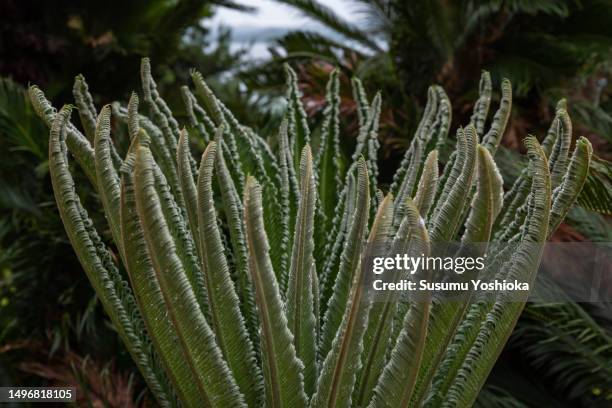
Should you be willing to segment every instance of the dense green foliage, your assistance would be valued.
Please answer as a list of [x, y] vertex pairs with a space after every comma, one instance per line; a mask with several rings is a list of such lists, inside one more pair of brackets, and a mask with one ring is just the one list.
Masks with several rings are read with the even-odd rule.
[[[158, 92], [148, 60], [143, 60], [141, 73], [144, 101], [150, 116], [139, 115], [139, 99], [134, 93], [127, 108], [117, 104], [104, 106], [98, 114], [92, 104], [83, 77], [77, 77], [75, 97], [85, 135], [70, 123], [71, 105], [56, 112], [38, 88], [30, 87], [30, 98], [36, 110], [50, 128], [49, 166], [58, 208], [73, 247], [102, 304], [160, 405], [173, 406], [178, 399], [186, 406], [343, 406], [465, 406], [473, 404], [524, 307], [520, 302], [475, 297], [453, 302], [428, 301], [411, 303], [374, 303], [365, 294], [359, 265], [369, 251], [361, 247], [364, 239], [371, 245], [390, 241], [396, 250], [425, 252], [431, 243], [461, 240], [466, 243], [497, 241], [517, 244], [516, 252], [503, 251], [489, 258], [487, 269], [505, 265], [498, 274], [533, 280], [540, 261], [541, 245], [558, 226], [578, 196], [588, 172], [592, 152], [589, 142], [581, 137], [570, 155], [571, 128], [566, 110], [561, 106], [542, 147], [533, 136], [525, 138], [530, 164], [506, 194], [494, 158], [509, 117], [512, 99], [509, 81], [503, 81], [501, 103], [487, 128], [492, 87], [485, 72], [470, 123], [457, 131], [457, 139], [449, 138], [451, 104], [440, 86], [430, 88], [425, 114], [386, 197], [376, 192], [378, 135], [381, 96], [369, 99], [354, 79], [360, 120], [356, 151], [348, 159], [339, 148], [338, 73], [330, 75], [323, 131], [311, 135], [293, 72], [288, 68], [288, 108], [279, 131], [264, 138], [238, 122], [195, 70], [192, 75], [197, 97], [183, 87], [190, 123], [183, 131]], [[68, 161], [70, 152], [100, 196], [114, 245], [108, 247], [78, 197]], [[131, 146], [120, 154], [111, 137], [111, 116], [127, 126]], [[198, 167], [188, 150], [190, 138], [207, 146]], [[438, 154], [450, 152], [444, 171], [438, 175]]]
[[[425, 91], [431, 82], [442, 85], [453, 102], [453, 126], [463, 125], [469, 116], [471, 103], [478, 91], [477, 82], [481, 69], [491, 72], [493, 81], [510, 78], [514, 87], [514, 117], [504, 144], [515, 149], [523, 149], [520, 140], [526, 132], [542, 133], [555, 113], [555, 102], [566, 96], [573, 101], [568, 107], [576, 129], [591, 140], [599, 156], [610, 160], [611, 111], [610, 94], [612, 47], [612, 5], [609, 0], [457, 1], [350, 0], [345, 6], [355, 14], [354, 21], [349, 21], [319, 0], [278, 0], [327, 28], [323, 30], [298, 29], [285, 34], [273, 43], [272, 59], [259, 71], [245, 75], [250, 86], [259, 87], [264, 91], [276, 84], [282, 62], [290, 60], [300, 65], [302, 85], [308, 92], [310, 110], [316, 112], [324, 92], [325, 72], [337, 66], [349, 76], [360, 76], [370, 91], [381, 90], [385, 96], [381, 125], [382, 154], [392, 170], [382, 169], [385, 181], [392, 175], [397, 155], [407, 147], [425, 106]], [[346, 85], [343, 89], [343, 110], [351, 113], [350, 90]]]

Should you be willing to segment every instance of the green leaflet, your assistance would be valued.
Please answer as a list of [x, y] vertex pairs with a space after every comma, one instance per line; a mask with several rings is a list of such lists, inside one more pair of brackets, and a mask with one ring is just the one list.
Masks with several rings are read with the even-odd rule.
[[485, 124], [489, 109], [491, 100], [492, 88], [491, 77], [489, 72], [483, 70], [479, 84], [479, 97], [473, 108], [473, 113], [470, 119], [470, 124], [474, 126], [479, 139], [483, 135]]
[[[482, 137], [482, 145], [494, 156], [505, 130], [510, 113], [512, 98], [512, 91], [510, 82], [505, 78], [501, 84], [502, 94], [499, 107], [493, 118], [489, 131]], [[474, 114], [472, 118], [474, 122], [482, 123], [483, 129], [487, 114], [482, 110], [485, 103], [487, 112], [490, 101], [490, 83], [486, 85], [487, 80], [484, 73], [481, 82], [481, 87], [483, 84], [483, 79], [485, 85], [489, 90], [481, 90], [481, 97], [474, 107]], [[437, 199], [437, 203], [443, 195], [448, 193], [450, 186], [447, 182], [453, 167], [447, 165], [444, 170], [441, 186], [437, 194]], [[476, 191], [476, 186], [474, 182], [464, 205], [463, 215], [460, 218], [460, 224], [464, 223], [469, 211], [469, 205]], [[456, 152], [452, 152], [449, 162], [454, 163], [456, 156]], [[482, 117], [478, 120], [478, 112], [480, 111]], [[483, 134], [480, 131], [478, 135]]]
[[230, 274], [222, 243], [213, 200], [212, 178], [217, 149], [216, 141], [211, 141], [207, 147], [202, 157], [197, 185], [198, 225], [200, 250], [208, 297], [212, 328], [215, 333], [217, 343], [234, 376], [239, 387], [249, 405], [253, 406], [257, 404], [260, 393], [260, 374], [256, 362], [252, 344], [247, 333], [244, 320], [240, 310], [239, 303]]
[[421, 217], [425, 218], [427, 215], [432, 204], [437, 187], [438, 181], [438, 155], [437, 150], [433, 150], [428, 155], [425, 161], [414, 202], [415, 205], [419, 210]]
[[[353, 162], [349, 167], [346, 173], [344, 187], [341, 189], [334, 212], [331, 224], [331, 229], [322, 234], [317, 234], [318, 237], [327, 234], [326, 242], [322, 249], [317, 248], [317, 260], [323, 263], [324, 267], [322, 273], [324, 290], [323, 291], [325, 300], [330, 286], [334, 284], [333, 277], [337, 274], [340, 251], [345, 240], [345, 235], [342, 231], [343, 227], [348, 227], [345, 221], [346, 215], [346, 203], [349, 196], [348, 191], [350, 184], [350, 179], [355, 176], [356, 168], [356, 164], [360, 157], [364, 157], [367, 165], [373, 161], [377, 154], [378, 142], [377, 138], [378, 124], [380, 112], [381, 100], [380, 94], [377, 94], [369, 108], [367, 121], [360, 129], [354, 154], [352, 157]], [[370, 182], [376, 182], [370, 173]], [[372, 204], [371, 209], [374, 212], [377, 206]], [[373, 196], [372, 200], [374, 204], [375, 199]]]
[[[287, 229], [289, 234], [289, 246], [291, 246], [294, 234], [294, 230], [297, 213], [297, 208], [300, 198], [300, 192], [297, 178], [295, 174], [295, 169], [288, 138], [288, 122], [286, 118], [281, 122], [278, 134], [278, 158], [281, 183], [280, 182], [281, 205], [283, 213], [282, 219], [283, 227]], [[285, 282], [281, 282], [281, 289], [286, 287]], [[321, 207], [316, 207], [319, 211]]]
[[[369, 314], [368, 327], [364, 337], [363, 356], [362, 362], [363, 366], [359, 374], [354, 394], [354, 405], [359, 406], [367, 406], [371, 400], [374, 392], [374, 388], [380, 380], [381, 387], [396, 387], [398, 384], [392, 384], [394, 380], [380, 377], [384, 369], [389, 372], [387, 376], [393, 371], [393, 365], [386, 368], [386, 354], [391, 344], [391, 333], [393, 321], [399, 299], [397, 292], [386, 293], [386, 297], [374, 303]], [[395, 235], [391, 254], [404, 253], [420, 256], [428, 252], [428, 238], [424, 223], [415, 204], [408, 198], [405, 203], [397, 203], [406, 207], [405, 216]], [[397, 390], [405, 385], [405, 378], [401, 377], [399, 387], [393, 391], [391, 395], [397, 394]], [[424, 337], [426, 329], [416, 332], [412, 332], [411, 335]], [[397, 272], [391, 280], [397, 281], [401, 276]], [[410, 360], [414, 361], [413, 355], [410, 355]], [[404, 372], [405, 366], [399, 369]]]
[[434, 149], [438, 150], [440, 156], [444, 159], [447, 157], [448, 143], [448, 132], [450, 129], [453, 108], [447, 94], [441, 86], [435, 85], [433, 88], [438, 95], [438, 111], [433, 126], [433, 132], [427, 147], [424, 151], [429, 152]]
[[316, 193], [312, 155], [308, 144], [303, 149], [300, 168], [300, 199], [297, 217], [295, 224], [295, 236], [293, 242], [285, 307], [288, 322], [288, 326], [294, 337], [294, 343], [297, 357], [304, 363], [304, 386], [306, 394], [310, 396], [313, 392], [317, 375], [316, 344], [316, 327], [313, 292], [314, 250], [314, 243], [313, 239]]
[[204, 110], [199, 105], [195, 97], [190, 91], [188, 86], [181, 86], [181, 93], [191, 128], [195, 128], [206, 145], [212, 138], [215, 132], [216, 128], [212, 120]]
[[182, 129], [177, 148], [177, 156], [178, 174], [181, 188], [185, 201], [187, 218], [189, 223], [189, 227], [196, 245], [200, 257], [202, 258], [200, 236], [198, 226], [198, 202], [196, 186], [190, 162], [191, 154], [189, 146], [189, 136], [186, 130]]
[[[304, 146], [310, 143], [310, 131], [307, 122], [307, 116], [301, 101], [301, 94], [299, 88], [297, 75], [293, 69], [286, 63], [284, 67], [286, 78], [287, 93], [286, 97], [288, 102], [289, 143], [293, 153], [292, 157], [299, 157]], [[297, 167], [299, 164], [295, 162], [296, 170], [300, 170]]]
[[461, 218], [463, 211], [463, 205], [470, 190], [475, 169], [477, 145], [476, 136], [476, 129], [470, 125], [464, 129], [463, 137], [458, 137], [458, 154], [449, 177], [446, 182], [442, 195], [436, 204], [430, 225], [430, 235], [432, 242], [448, 242], [453, 238]]
[[[423, 150], [422, 141], [416, 139], [412, 145], [414, 149], [410, 158], [409, 169], [401, 184], [397, 194], [398, 202], [405, 202], [406, 199], [413, 197], [413, 193], [416, 185], [417, 179], [420, 169], [420, 164], [422, 160]], [[401, 206], [397, 206], [394, 213], [394, 226], [399, 225], [404, 215], [404, 211], [405, 207]]]
[[167, 315], [175, 329], [181, 346], [185, 351], [187, 363], [193, 367], [193, 387], [197, 388], [203, 405], [212, 407], [245, 406], [244, 400], [215, 340], [215, 336], [207, 322], [199, 306], [181, 260], [176, 251], [176, 246], [160, 204], [160, 199], [156, 190], [156, 178], [154, 172], [154, 161], [148, 148], [141, 146], [136, 150], [136, 159], [134, 179], [138, 215], [142, 225], [147, 246], [167, 307]]
[[[448, 156], [449, 145], [448, 140], [448, 135], [452, 118], [452, 106], [447, 94], [441, 86], [434, 86], [434, 90], [438, 95], [439, 104], [437, 116], [434, 125], [434, 129], [435, 133], [431, 137], [427, 151], [435, 149], [439, 151], [439, 157], [441, 161], [445, 162]], [[436, 143], [432, 145], [434, 141]]]
[[557, 127], [556, 131], [557, 137], [553, 145], [551, 153], [546, 155], [549, 160], [551, 176], [552, 188], [555, 189], [560, 182], [566, 170], [569, 150], [572, 138], [572, 124], [566, 109], [558, 109], [556, 116], [557, 120], [553, 122], [553, 126]]
[[[367, 167], [369, 171], [370, 183], [373, 186], [377, 185], [378, 172], [377, 157], [379, 145], [378, 138], [378, 131], [382, 100], [380, 93], [376, 93], [368, 112], [367, 120], [364, 126], [360, 130], [357, 140], [357, 145], [352, 159], [355, 163], [360, 157], [364, 157]], [[374, 215], [376, 206], [371, 206]]]
[[512, 87], [510, 82], [508, 79], [504, 78], [501, 85], [501, 98], [499, 107], [493, 118], [489, 131], [483, 136], [481, 144], [494, 156], [496, 152], [505, 131], [510, 116], [512, 105]]
[[[206, 107], [211, 118], [211, 124], [213, 129], [222, 124], [224, 125], [225, 135], [225, 150], [227, 150], [227, 159], [231, 168], [235, 173], [234, 177], [239, 191], [242, 191], [245, 179], [245, 175], [250, 170], [251, 162], [250, 157], [244, 164], [241, 160], [235, 135], [226, 119], [220, 102], [206, 83], [201, 73], [194, 70], [190, 73], [198, 95], [203, 100]], [[196, 100], [194, 98], [194, 108], [198, 107]], [[201, 111], [204, 116], [209, 117], [203, 109]]]
[[376, 389], [374, 397], [370, 405], [372, 407], [408, 407], [412, 406], [410, 401], [423, 354], [430, 307], [429, 303], [419, 302], [411, 305], [409, 310], [405, 317], [401, 331], [388, 363], [383, 372]]
[[152, 354], [148, 340], [144, 332], [144, 327], [128, 284], [123, 279], [112, 261], [111, 255], [100, 238], [76, 192], [74, 182], [69, 172], [65, 142], [69, 132], [68, 123], [71, 111], [71, 107], [65, 106], [59, 113], [54, 114], [49, 145], [49, 168], [57, 205], [68, 236], [81, 264], [112, 322], [140, 370], [156, 398], [162, 406], [171, 406], [174, 398], [164, 375], [157, 365], [156, 357]]
[[110, 137], [110, 122], [111, 110], [110, 105], [106, 105], [102, 109], [96, 123], [95, 131], [94, 152], [96, 175], [98, 182], [98, 189], [111, 230], [114, 242], [115, 242], [124, 262], [126, 257], [122, 243], [119, 217], [120, 195], [120, 183], [119, 176], [112, 161], [111, 152], [112, 141]]
[[179, 189], [179, 182], [175, 159], [171, 154], [166, 144], [161, 130], [152, 122], [146, 116], [138, 114], [139, 100], [137, 95], [133, 93], [130, 99], [127, 110], [116, 103], [112, 103], [113, 116], [119, 119], [128, 125], [128, 130], [131, 139], [137, 135], [140, 128], [144, 129], [150, 138], [150, 147], [159, 165], [169, 182], [175, 189]]
[[133, 180], [132, 174], [135, 162], [135, 151], [140, 144], [148, 144], [148, 138], [144, 131], [133, 138], [127, 157], [121, 170], [121, 190], [120, 219], [122, 244], [126, 253], [130, 254], [126, 259], [126, 267], [137, 303], [153, 345], [180, 399], [188, 406], [196, 406], [200, 401], [200, 395], [192, 380], [196, 374], [193, 366], [187, 363], [185, 350], [181, 347], [173, 325], [169, 319], [161, 319], [157, 317], [167, 314], [167, 306], [154, 270], [147, 248], [142, 228], [137, 214]]
[[584, 137], [580, 137], [576, 143], [576, 147], [570, 160], [565, 173], [562, 177], [560, 184], [554, 189], [552, 198], [553, 202], [551, 211], [549, 231], [552, 234], [563, 220], [581, 192], [589, 174], [589, 170], [592, 156], [592, 147], [589, 141]]
[[[130, 140], [136, 138], [140, 129], [140, 118], [138, 112], [139, 103], [139, 99], [137, 93], [132, 92], [128, 103], [127, 112], [127, 118], [126, 118]], [[114, 115], [120, 116], [118, 110], [113, 105]]]
[[[489, 241], [493, 223], [502, 205], [503, 199], [503, 192], [502, 179], [488, 150], [485, 147], [478, 145], [478, 177], [476, 193], [473, 200], [470, 214], [468, 218], [465, 232], [461, 242], [467, 243], [483, 243]], [[433, 390], [434, 398], [428, 399], [428, 405], [433, 407], [440, 403], [439, 394], [444, 392], [450, 385], [451, 378], [447, 373], [457, 369], [469, 348], [468, 340], [477, 334], [478, 327], [472, 321], [474, 317], [482, 314], [484, 308], [479, 302], [467, 305], [467, 315], [460, 324], [454, 342], [449, 346], [449, 350], [440, 365], [433, 380]]]
[[[320, 339], [320, 315], [321, 317], [320, 308], [320, 287], [319, 280], [316, 268], [316, 263], [313, 262], [312, 269], [310, 273], [312, 278], [313, 309], [313, 311], [315, 318], [315, 339], [317, 346]], [[317, 364], [319, 355], [317, 351]]]
[[332, 231], [331, 235], [335, 235], [335, 239], [327, 245], [329, 254], [322, 259], [317, 259], [317, 262], [323, 262], [323, 270], [321, 274], [320, 292], [321, 294], [321, 312], [323, 317], [330, 299], [333, 293], [334, 287], [339, 270], [339, 266], [341, 261], [341, 253], [345, 244], [355, 206], [356, 196], [356, 180], [352, 173], [347, 175], [347, 181], [346, 188], [340, 194], [339, 200], [340, 224], [336, 233]]
[[165, 102], [158, 93], [156, 84], [152, 76], [150, 62], [149, 58], [143, 58], [141, 62], [141, 80], [143, 88], [144, 99], [150, 108], [157, 126], [161, 129], [166, 144], [172, 156], [176, 158], [177, 143], [180, 133], [178, 124], [174, 118]]
[[360, 159], [357, 165], [357, 186], [356, 190], [355, 207], [347, 233], [345, 242], [340, 259], [339, 269], [333, 283], [333, 291], [325, 311], [323, 323], [321, 341], [319, 347], [321, 355], [324, 359], [330, 350], [335, 337], [341, 325], [346, 305], [349, 299], [349, 294], [355, 274], [359, 272], [358, 267], [361, 254], [361, 247], [367, 230], [369, 206], [369, 181], [363, 180], [367, 175], [367, 168], [364, 160]]
[[[97, 189], [97, 184], [94, 155], [94, 151], [86, 137], [81, 134], [71, 123], [67, 123], [66, 135], [65, 142], [68, 149], [83, 170], [93, 186]], [[29, 86], [28, 93], [30, 101], [36, 113], [45, 123], [50, 129], [57, 114], [56, 110], [46, 98], [43, 92], [36, 86]]]
[[356, 110], [358, 118], [358, 123], [360, 128], [367, 123], [369, 106], [366, 92], [361, 81], [358, 77], [352, 77], [351, 80], [352, 90], [353, 94], [353, 98], [356, 104]]
[[[240, 301], [240, 307], [255, 350], [259, 346], [258, 329], [259, 324], [256, 311], [253, 290], [248, 268], [248, 258], [243, 219], [243, 210], [239, 195], [226, 163], [222, 149], [218, 149], [215, 165], [223, 210], [227, 224], [232, 251], [236, 288]], [[222, 147], [226, 144], [218, 137], [217, 141]]]
[[266, 407], [305, 407], [307, 403], [307, 398], [304, 392], [303, 377], [303, 365], [296, 355], [293, 338], [288, 326], [276, 278], [269, 255], [269, 246], [264, 227], [261, 186], [250, 176], [246, 181], [244, 197], [244, 212], [249, 260], [249, 267], [255, 290], [255, 298], [259, 314], [262, 364], [264, 378]]
[[[311, 400], [310, 407], [351, 407], [354, 384], [361, 365], [361, 352], [363, 348], [363, 338], [367, 329], [368, 317], [371, 307], [371, 299], [365, 291], [364, 279], [368, 271], [361, 269], [362, 263], [372, 253], [370, 249], [385, 243], [391, 229], [393, 200], [392, 196], [388, 195], [381, 204], [378, 210], [371, 229], [367, 244], [368, 248], [357, 262], [356, 268], [351, 284], [350, 294], [346, 304], [340, 327], [336, 333], [330, 350], [322, 364], [321, 372], [317, 384], [317, 389]], [[369, 190], [365, 165], [359, 175], [359, 190], [365, 190], [367, 201]], [[368, 213], [367, 202], [363, 217]]]
[[340, 188], [343, 178], [341, 159], [339, 144], [339, 118], [340, 104], [338, 71], [334, 70], [331, 74], [327, 86], [326, 98], [327, 104], [323, 113], [324, 117], [323, 126], [321, 132], [321, 138], [314, 165], [317, 170], [317, 178], [321, 210], [324, 216], [324, 220], [320, 227], [325, 233], [331, 229], [331, 225], [337, 203], [337, 193]]
[[[402, 160], [397, 170], [394, 175], [389, 191], [396, 195], [404, 183], [413, 189], [414, 181], [419, 174], [420, 158], [417, 161], [414, 157], [415, 153], [422, 157], [431, 137], [431, 129], [436, 119], [437, 111], [441, 95], [434, 86], [428, 89], [427, 102], [423, 115], [411, 142], [410, 146], [406, 151]], [[444, 127], [443, 123], [446, 118], [445, 114], [441, 110], [441, 115], [439, 118], [439, 126]], [[444, 138], [442, 129], [438, 137]], [[407, 196], [412, 197], [411, 192]], [[447, 121], [446, 126], [449, 126]]]
[[[564, 99], [557, 104], [557, 111], [545, 138], [542, 143], [542, 147], [546, 156], [549, 157], [549, 166], [552, 175], [554, 173], [553, 169], [557, 166], [557, 174], [555, 178], [557, 185], [560, 180], [560, 176], [558, 172], [565, 167], [559, 167], [556, 163], [560, 160], [565, 163], [567, 156], [567, 149], [571, 140], [571, 123], [568, 117], [564, 119], [567, 114]], [[506, 229], [505, 237], [513, 235], [516, 227], [522, 223], [522, 219], [518, 219], [514, 224], [514, 228], [505, 228], [515, 220], [516, 213], [525, 214], [519, 209], [523, 205], [530, 190], [530, 175], [526, 168], [517, 179], [509, 191], [505, 194], [504, 199], [505, 204], [500, 214], [496, 227], [494, 228], [496, 239], [502, 237], [501, 230]], [[565, 156], [560, 152], [565, 151]], [[556, 187], [555, 181], [552, 188]]]
[[[373, 397], [370, 403], [370, 407], [386, 406], [391, 407], [408, 407], [416, 382], [425, 343], [430, 305], [430, 301], [426, 298], [411, 303], [408, 312], [403, 320], [402, 328], [387, 362], [375, 388]], [[399, 239], [410, 239], [410, 244], [415, 254], [429, 254], [429, 238], [423, 221], [418, 210], [412, 202], [408, 201], [407, 206], [406, 217], [399, 229], [407, 228], [408, 237]]]
[[493, 223], [500, 211], [503, 203], [503, 180], [491, 155], [485, 147], [478, 145], [478, 169], [477, 188], [476, 193], [472, 201], [470, 213], [466, 222], [466, 228], [462, 240], [464, 242], [477, 242], [475, 243], [487, 242], [490, 240]]
[[91, 94], [89, 92], [88, 86], [83, 75], [76, 75], [73, 87], [73, 94], [85, 135], [91, 144], [93, 144], [95, 135], [97, 113], [93, 101]]
[[589, 172], [582, 191], [578, 198], [578, 203], [583, 207], [592, 211], [596, 211], [602, 214], [612, 215], [612, 164], [598, 157], [593, 157], [589, 167]]

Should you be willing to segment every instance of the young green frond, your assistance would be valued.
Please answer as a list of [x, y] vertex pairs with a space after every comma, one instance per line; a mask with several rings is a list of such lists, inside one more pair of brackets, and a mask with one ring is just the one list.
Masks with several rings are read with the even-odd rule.
[[250, 176], [246, 181], [244, 197], [244, 216], [246, 227], [247, 246], [249, 253], [249, 267], [255, 290], [255, 296], [259, 317], [260, 327], [262, 370], [264, 374], [265, 396], [266, 406], [278, 408], [287, 406], [296, 407], [306, 407], [307, 397], [304, 391], [303, 374], [303, 364], [297, 357], [292, 334], [289, 328], [288, 323], [275, 274], [272, 268], [269, 252], [269, 245], [264, 227], [261, 186]]
[[317, 374], [316, 329], [313, 289], [314, 243], [313, 236], [314, 228], [316, 193], [312, 156], [309, 145], [305, 145], [302, 154], [300, 168], [300, 201], [294, 230], [295, 234], [293, 241], [285, 307], [289, 328], [293, 334], [297, 357], [304, 363], [304, 385], [307, 395], [311, 395], [314, 389]]

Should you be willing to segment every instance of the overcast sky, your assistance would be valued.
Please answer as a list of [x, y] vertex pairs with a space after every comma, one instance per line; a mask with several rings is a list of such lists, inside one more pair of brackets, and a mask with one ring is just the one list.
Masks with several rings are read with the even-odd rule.
[[[211, 26], [216, 27], [220, 24], [236, 28], [245, 27], [272, 28], [301, 28], [309, 24], [309, 19], [301, 16], [295, 10], [288, 6], [283, 5], [271, 0], [239, 0], [235, 2], [254, 7], [259, 10], [255, 13], [247, 13], [239, 12], [223, 8], [218, 9], [212, 21]], [[344, 18], [348, 20], [354, 20], [355, 16], [345, 0], [318, 0], [323, 4], [331, 8]]]
[[[334, 34], [309, 18], [302, 15], [292, 7], [281, 4], [271, 0], [237, 0], [236, 2], [257, 9], [252, 13], [240, 12], [221, 7], [216, 10], [213, 19], [209, 20], [206, 25], [212, 29], [211, 34], [215, 37], [220, 26], [231, 28], [232, 35], [232, 48], [237, 49], [247, 49], [250, 56], [257, 59], [269, 57], [268, 47], [272, 40], [281, 36], [290, 30], [303, 29], [325, 32], [333, 36]], [[347, 21], [355, 22], [359, 20], [359, 14], [349, 0], [319, 0], [320, 4], [325, 4]]]

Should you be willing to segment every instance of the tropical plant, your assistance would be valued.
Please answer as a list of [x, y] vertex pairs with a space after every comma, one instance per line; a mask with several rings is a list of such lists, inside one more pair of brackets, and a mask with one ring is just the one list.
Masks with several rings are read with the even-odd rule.
[[[333, 71], [328, 82], [325, 124], [320, 135], [311, 135], [293, 71], [286, 66], [288, 110], [277, 134], [264, 138], [239, 123], [195, 70], [192, 74], [197, 98], [187, 86], [182, 88], [190, 123], [182, 130], [157, 90], [147, 58], [141, 68], [144, 101], [151, 116], [138, 114], [139, 98], [134, 93], [126, 109], [119, 104], [105, 105], [98, 114], [89, 99], [83, 77], [77, 77], [76, 100], [85, 135], [70, 123], [71, 105], [56, 111], [37, 86], [29, 90], [33, 107], [50, 128], [49, 166], [58, 209], [71, 242], [108, 315], [160, 405], [211, 406], [333, 407], [340, 406], [470, 406], [475, 400], [525, 304], [475, 295], [454, 302], [431, 298], [403, 303], [392, 297], [385, 302], [374, 302], [365, 290], [361, 262], [370, 255], [374, 244], [390, 242], [393, 250], [425, 252], [436, 242], [505, 242], [512, 248], [489, 254], [486, 267], [500, 277], [534, 280], [541, 254], [541, 245], [559, 225], [581, 190], [589, 168], [592, 148], [586, 139], [579, 138], [570, 156], [571, 122], [562, 104], [542, 145], [531, 135], [525, 139], [530, 163], [507, 193], [493, 159], [511, 112], [511, 84], [504, 80], [499, 108], [486, 129], [492, 89], [487, 72], [469, 124], [457, 130], [456, 141], [448, 137], [451, 107], [442, 87], [430, 87], [424, 118], [386, 196], [375, 190], [378, 172], [376, 156], [381, 95], [369, 101], [358, 78], [353, 80], [360, 123], [356, 150], [349, 160], [339, 149], [339, 71]], [[80, 201], [68, 164], [69, 151], [100, 195], [114, 246], [105, 243]], [[111, 117], [126, 125], [132, 142], [127, 152], [120, 156], [111, 138]], [[198, 167], [190, 152], [190, 138], [206, 146]], [[453, 150], [441, 175], [438, 171], [438, 154]]]

